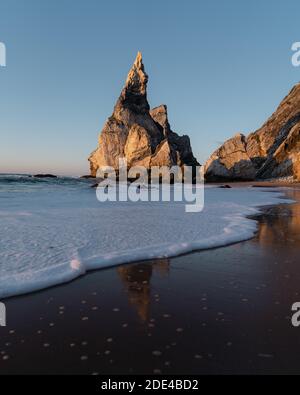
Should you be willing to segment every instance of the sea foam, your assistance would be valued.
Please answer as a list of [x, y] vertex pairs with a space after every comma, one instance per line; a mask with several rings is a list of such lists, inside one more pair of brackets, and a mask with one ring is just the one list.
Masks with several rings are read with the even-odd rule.
[[219, 247], [252, 238], [257, 229], [257, 222], [249, 217], [258, 213], [261, 206], [291, 202], [282, 198], [283, 192], [267, 189], [245, 188], [222, 189], [214, 187], [205, 188], [205, 207], [201, 213], [185, 213], [185, 202], [109, 202], [101, 203], [97, 201], [95, 191], [88, 187], [88, 182], [78, 182], [74, 180], [48, 182], [37, 185], [31, 180], [27, 183], [12, 182], [10, 178], [8, 184], [0, 180], [1, 223], [0, 230], [0, 298], [27, 293], [70, 281], [84, 274], [88, 271], [141, 260], [170, 257], [196, 250]]

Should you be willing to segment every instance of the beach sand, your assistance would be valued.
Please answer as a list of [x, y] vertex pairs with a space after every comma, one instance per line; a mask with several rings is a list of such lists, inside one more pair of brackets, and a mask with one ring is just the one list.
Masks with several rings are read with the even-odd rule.
[[92, 272], [70, 283], [29, 295], [9, 299], [5, 301], [7, 309], [7, 328], [0, 328], [0, 374], [225, 374], [299, 374], [300, 358], [300, 328], [294, 328], [291, 324], [291, 307], [294, 302], [300, 302], [300, 190], [292, 188], [286, 191], [288, 197], [298, 201], [294, 204], [265, 208], [259, 219], [259, 231], [254, 239], [223, 248], [193, 253], [176, 258], [143, 262]]

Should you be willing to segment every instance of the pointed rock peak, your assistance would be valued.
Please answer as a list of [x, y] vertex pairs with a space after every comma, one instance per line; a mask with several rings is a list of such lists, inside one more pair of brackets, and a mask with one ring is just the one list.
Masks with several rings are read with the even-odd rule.
[[148, 81], [148, 76], [145, 71], [141, 52], [138, 52], [137, 56], [133, 65], [131, 69], [128, 74], [126, 82], [125, 89], [135, 94], [142, 94], [142, 95], [146, 94], [147, 83]]
[[139, 51], [138, 50], [137, 56], [135, 60], [134, 65], [138, 68], [143, 68], [144, 66], [143, 67], [142, 53]]

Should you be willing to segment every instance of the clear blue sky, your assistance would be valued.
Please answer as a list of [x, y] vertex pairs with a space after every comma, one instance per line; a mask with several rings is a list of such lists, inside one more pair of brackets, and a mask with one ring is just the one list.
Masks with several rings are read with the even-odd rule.
[[7, 68], [0, 68], [0, 172], [50, 172], [62, 174], [84, 174], [88, 172], [87, 156], [96, 147], [98, 135], [106, 119], [110, 115], [138, 49], [142, 51], [146, 69], [150, 77], [148, 88], [150, 105], [154, 107], [162, 103], [168, 104], [170, 123], [176, 132], [190, 134], [195, 155], [202, 163], [218, 145], [238, 131], [248, 133], [261, 126], [294, 84], [300, 81], [300, 69], [291, 66], [291, 44], [300, 40], [299, 20], [300, 0], [290, 1], [187, 0], [114, 0], [0, 0], [0, 42], [5, 42], [7, 49]]

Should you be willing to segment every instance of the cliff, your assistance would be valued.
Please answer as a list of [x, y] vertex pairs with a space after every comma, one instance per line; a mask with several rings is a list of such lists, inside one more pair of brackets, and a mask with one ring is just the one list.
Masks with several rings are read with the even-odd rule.
[[227, 141], [217, 150], [213, 154], [205, 164], [205, 176], [208, 181], [229, 180], [244, 180], [265, 179], [285, 177], [292, 177], [296, 180], [300, 181], [300, 93], [300, 84], [297, 84], [285, 98], [270, 118], [265, 122], [261, 128], [246, 137], [240, 134]]

